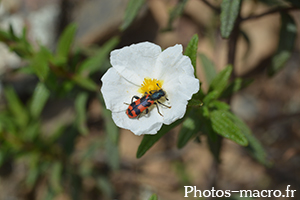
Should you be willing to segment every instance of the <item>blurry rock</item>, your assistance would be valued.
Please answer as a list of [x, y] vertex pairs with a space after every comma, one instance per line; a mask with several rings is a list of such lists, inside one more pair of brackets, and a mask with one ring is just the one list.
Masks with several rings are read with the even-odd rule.
[[167, 27], [169, 18], [169, 15], [165, 2], [164, 2], [160, 0], [152, 0], [148, 2], [148, 4], [149, 8], [160, 28], [164, 28]]
[[92, 0], [90, 1], [85, 1], [77, 6], [74, 11], [73, 14], [74, 21], [78, 24], [78, 30], [76, 36], [80, 44], [87, 45], [94, 43], [100, 39], [106, 37], [111, 36], [111, 34], [117, 31], [122, 22], [127, 4], [128, 0], [113, 0], [115, 1], [107, 0]]
[[28, 21], [30, 28], [30, 36], [32, 40], [39, 43], [53, 48], [54, 47], [53, 45], [55, 41], [56, 25], [57, 20], [59, 13], [59, 8], [57, 4], [51, 4], [43, 7], [36, 11], [30, 13], [28, 17]]
[[259, 104], [257, 98], [256, 100], [254, 96], [244, 93], [246, 94], [238, 94], [233, 96], [232, 101], [232, 108], [233, 112], [243, 119], [247, 121], [250, 120], [252, 120], [257, 117], [258, 113], [258, 108]]
[[[58, 5], [54, 3], [56, 1], [52, 1], [52, 4], [47, 4], [42, 7], [34, 7], [38, 10], [31, 10], [31, 5], [29, 0], [22, 2], [22, 9], [15, 10], [20, 7], [21, 1], [15, 0], [5, 0], [2, 2], [3, 6], [0, 6], [0, 15], [2, 15], [0, 23], [0, 28], [4, 30], [8, 30], [11, 25], [14, 31], [17, 36], [21, 36], [24, 27], [26, 26], [28, 31], [28, 38], [34, 43], [36, 42], [50, 47], [50, 46], [54, 44], [55, 38], [56, 21], [59, 13], [59, 9]], [[21, 60], [15, 53], [10, 51], [6, 45], [1, 43], [0, 46], [0, 75], [7, 69], [13, 68], [17, 68], [21, 66]], [[16, 13], [10, 14], [10, 13], [13, 8]], [[35, 4], [40, 6], [43, 4]]]
[[23, 12], [27, 13], [36, 11], [46, 6], [51, 5], [57, 5], [62, 1], [66, 1], [64, 0], [21, 0], [22, 4], [22, 12]]
[[[1, 59], [0, 66], [0, 74], [3, 74], [6, 68], [16, 68], [20, 66], [21, 60], [15, 53], [11, 52], [7, 46], [3, 44], [0, 43], [0, 61]], [[1, 88], [0, 91], [1, 93]]]
[[[0, 44], [0, 61], [1, 59], [0, 66], [0, 74], [4, 73], [5, 69], [10, 68], [15, 68], [19, 67], [21, 63], [21, 59], [13, 52], [11, 52], [7, 46], [5, 44], [1, 43]], [[22, 29], [24, 26], [24, 22], [21, 15], [17, 14], [14, 15], [5, 17], [2, 17], [3, 20], [0, 21], [0, 28], [6, 30], [10, 29], [9, 28], [11, 25], [16, 35], [21, 35], [22, 31]]]
[[15, 12], [20, 8], [21, 4], [21, 0], [2, 0], [0, 6], [1, 4], [0, 9], [0, 15], [11, 13], [14, 13]]
[[201, 1], [188, 1], [185, 7], [184, 12], [194, 20], [198, 25], [203, 26], [203, 25], [207, 26], [211, 26], [213, 21], [212, 20], [212, 16], [213, 18], [214, 11], [211, 9]]

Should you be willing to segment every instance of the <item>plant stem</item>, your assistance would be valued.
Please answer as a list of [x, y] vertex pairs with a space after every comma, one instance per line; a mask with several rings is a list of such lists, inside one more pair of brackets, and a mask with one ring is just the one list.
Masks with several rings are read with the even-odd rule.
[[272, 14], [279, 12], [285, 12], [300, 9], [296, 7], [285, 7], [283, 8], [275, 8], [268, 11], [264, 13], [256, 15], [254, 15], [241, 19], [241, 21], [244, 21], [256, 19], [263, 17], [267, 15]]
[[219, 10], [221, 9], [213, 5], [208, 1], [206, 0], [202, 0], [203, 4], [204, 3], [216, 12], [219, 13], [220, 13], [221, 10]]
[[[227, 63], [232, 65], [233, 69], [231, 76], [231, 80], [233, 80], [236, 78], [235, 69], [234, 71], [236, 53], [237, 45], [237, 41], [239, 36], [241, 19], [240, 12], [236, 20], [234, 28], [229, 38], [228, 42], [228, 46]], [[215, 173], [211, 177], [209, 181], [209, 186], [210, 188], [214, 187], [217, 188], [216, 183], [217, 183], [219, 168], [219, 160], [215, 159], [214, 160], [211, 167], [211, 173]], [[218, 136], [217, 142], [219, 146], [216, 153], [218, 157], [219, 158], [221, 154], [222, 145], [224, 137]], [[231, 98], [230, 96], [227, 100], [227, 103], [230, 104]], [[241, 0], [240, 7], [241, 8], [243, 0], [242, 2]], [[207, 200], [213, 199], [212, 197]]]
[[233, 69], [231, 76], [231, 80], [233, 80], [236, 76], [234, 68], [235, 64], [236, 52], [237, 42], [239, 34], [240, 22], [240, 16], [238, 16], [238, 18], [236, 22], [235, 26], [232, 32], [228, 41], [228, 47], [227, 64], [228, 64], [232, 65]]

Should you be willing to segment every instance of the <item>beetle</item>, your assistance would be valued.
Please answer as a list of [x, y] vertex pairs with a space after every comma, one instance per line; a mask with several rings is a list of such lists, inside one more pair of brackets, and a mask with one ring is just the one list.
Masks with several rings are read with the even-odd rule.
[[[147, 115], [149, 111], [149, 107], [153, 105], [154, 104], [156, 105], [158, 113], [162, 116], [163, 116], [160, 112], [158, 106], [158, 104], [162, 105], [168, 108], [171, 108], [171, 106], [167, 106], [159, 101], [163, 96], [168, 102], [168, 98], [166, 96], [166, 92], [162, 89], [160, 88], [158, 84], [156, 85], [161, 89], [157, 90], [153, 90], [148, 93], [146, 91], [145, 94], [141, 98], [137, 96], [133, 96], [131, 100], [131, 103], [126, 111], [126, 115], [127, 114], [129, 118], [139, 118], [141, 113], [145, 112]], [[133, 99], [136, 99], [136, 101], [133, 101]]]

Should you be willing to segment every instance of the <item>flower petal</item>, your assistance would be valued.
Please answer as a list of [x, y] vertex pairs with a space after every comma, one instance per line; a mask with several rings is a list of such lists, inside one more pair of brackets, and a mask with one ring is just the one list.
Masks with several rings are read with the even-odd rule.
[[139, 119], [131, 119], [126, 115], [125, 111], [123, 112], [112, 112], [112, 117], [114, 121], [118, 127], [128, 129], [134, 133], [135, 135], [152, 134], [156, 134], [157, 132], [161, 127], [163, 123], [163, 118], [158, 113], [153, 110], [152, 110], [146, 115], [141, 116]]
[[172, 78], [172, 81], [168, 81], [167, 84], [164, 84], [164, 88], [167, 93], [171, 105], [171, 109], [168, 109], [164, 111], [165, 118], [164, 119], [164, 123], [166, 124], [170, 124], [178, 119], [179, 119], [183, 117], [186, 111], [186, 106], [188, 102], [191, 98], [194, 93], [198, 92], [199, 88], [199, 80], [191, 76], [185, 75], [181, 76]]
[[134, 44], [128, 47], [124, 47], [124, 48], [112, 51], [110, 58], [112, 66], [126, 79], [131, 82], [137, 85], [141, 85], [145, 77], [150, 77], [155, 73], [154, 68], [157, 58], [161, 52], [161, 48], [157, 45], [152, 43], [146, 42], [142, 42], [144, 43]]
[[125, 111], [128, 107], [129, 106], [123, 103], [131, 103], [131, 100], [133, 96], [138, 94], [138, 87], [130, 82], [129, 82], [121, 76], [117, 72], [114, 68], [110, 68], [103, 76], [101, 80], [103, 84], [101, 90], [107, 109], [111, 110], [113, 112], [121, 111]]
[[164, 79], [165, 77], [169, 77], [170, 73], [180, 74], [184, 73], [193, 76], [194, 72], [194, 69], [191, 63], [190, 59], [182, 54], [182, 45], [176, 45], [168, 48], [161, 53], [157, 59], [155, 67], [156, 74], [155, 75], [157, 79]]

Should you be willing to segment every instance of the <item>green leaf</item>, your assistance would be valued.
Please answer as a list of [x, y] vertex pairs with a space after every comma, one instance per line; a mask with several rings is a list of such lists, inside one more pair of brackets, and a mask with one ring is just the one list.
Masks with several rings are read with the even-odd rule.
[[238, 126], [231, 120], [229, 111], [221, 110], [215, 110], [210, 113], [210, 118], [212, 123], [212, 127], [215, 132], [222, 136], [235, 142], [240, 145], [244, 146], [248, 145], [248, 142], [242, 131], [239, 126]]
[[86, 106], [88, 98], [88, 94], [86, 93], [79, 93], [76, 98], [75, 101], [75, 108], [77, 116], [76, 120], [76, 124], [80, 133], [84, 135], [87, 135], [89, 131], [86, 124], [87, 119], [86, 117], [87, 113], [86, 110]]
[[45, 190], [46, 190], [43, 197], [43, 200], [51, 200], [55, 199], [55, 198], [57, 195], [54, 190], [50, 187], [46, 187]]
[[231, 96], [238, 91], [250, 85], [253, 81], [253, 79], [244, 79], [238, 78], [236, 79], [228, 85], [228, 86], [223, 92], [221, 95], [221, 98], [226, 98]]
[[268, 73], [271, 77], [272, 76], [278, 72], [279, 70], [283, 68], [286, 62], [287, 62], [291, 55], [291, 53], [294, 47], [297, 34], [297, 28], [294, 20], [289, 14], [285, 13], [281, 13], [281, 26], [279, 43], [277, 48], [277, 52], [275, 54], [272, 58], [272, 63], [270, 67], [268, 69]]
[[229, 110], [230, 108], [230, 107], [227, 103], [216, 100], [215, 100], [213, 101], [209, 104], [210, 109], [211, 108], [214, 108], [218, 110]]
[[[222, 145], [223, 137], [222, 138], [219, 134], [218, 136], [217, 133], [213, 131], [211, 131], [209, 137], [207, 139], [207, 143], [208, 141], [209, 148], [215, 159], [219, 164], [220, 162], [220, 154]], [[205, 127], [211, 129], [213, 129], [209, 126]]]
[[21, 38], [22, 42], [27, 43], [28, 43], [27, 38], [27, 28], [25, 27], [23, 27], [22, 32], [22, 37]]
[[204, 97], [203, 102], [204, 105], [209, 105], [210, 102], [214, 100], [218, 99], [219, 95], [219, 92], [217, 91], [212, 91], [210, 92]]
[[9, 24], [9, 31], [10, 37], [13, 39], [11, 40], [18, 41], [18, 38], [15, 33], [13, 28], [12, 24]]
[[20, 40], [20, 42], [24, 47], [25, 49], [26, 47], [26, 52], [27, 52], [26, 56], [29, 57], [33, 55], [34, 49], [31, 44], [27, 39], [27, 29], [28, 28], [24, 27], [23, 26], [22, 35], [19, 40]]
[[188, 106], [193, 106], [200, 107], [204, 104], [203, 103], [201, 100], [195, 99], [191, 99], [190, 101], [189, 99]]
[[37, 180], [39, 175], [39, 171], [38, 168], [32, 168], [28, 170], [30, 171], [28, 173], [27, 171], [27, 176], [25, 182], [28, 188], [29, 187], [31, 190], [31, 187], [32, 189]]
[[[103, 109], [103, 111], [102, 111], [105, 123], [106, 138], [105, 139], [105, 146], [107, 154], [108, 163], [111, 167], [114, 170], [120, 169], [119, 168], [120, 163], [119, 158], [119, 149], [118, 145], [119, 141], [119, 129], [115, 124], [112, 119], [111, 115], [111, 111], [110, 111], [107, 109]], [[102, 95], [101, 96], [100, 93], [98, 97], [103, 107], [105, 107], [105, 104]]]
[[205, 118], [209, 118], [210, 114], [209, 108], [205, 105], [202, 106], [200, 112], [201, 110], [201, 115]]
[[8, 32], [1, 30], [0, 31], [0, 40], [4, 42], [7, 42], [5, 41], [10, 40], [10, 34]]
[[[75, 84], [73, 81], [69, 80], [64, 80], [61, 84], [59, 88], [58, 88], [54, 85], [54, 89], [56, 94], [58, 95], [56, 96], [63, 97], [64, 97], [71, 92], [72, 89], [74, 88]], [[53, 83], [55, 84], [57, 83]]]
[[184, 118], [182, 118], [173, 123], [169, 125], [163, 125], [161, 129], [159, 130], [157, 134], [153, 135], [144, 135], [143, 139], [141, 143], [138, 148], [138, 150], [136, 156], [137, 158], [141, 158], [158, 140], [168, 132], [172, 129], [178, 125], [182, 122]]
[[186, 118], [182, 124], [182, 126], [178, 136], [177, 145], [178, 148], [180, 148], [184, 147], [191, 138], [196, 135], [197, 132], [199, 132], [200, 123], [197, 121], [196, 120], [198, 119], [194, 112], [191, 112], [189, 117]]
[[188, 45], [185, 50], [184, 55], [188, 56], [189, 57], [191, 61], [195, 71], [195, 76], [196, 74], [196, 63], [197, 55], [198, 43], [199, 39], [197, 34], [195, 34], [189, 42]]
[[15, 43], [10, 43], [8, 44], [10, 48], [10, 50], [15, 52], [18, 56], [25, 59], [32, 58], [34, 54], [33, 55], [32, 51], [33, 53], [32, 48], [30, 45], [25, 44], [21, 42], [17, 42]]
[[268, 75], [271, 76], [275, 75], [275, 74], [283, 68], [286, 62], [287, 62], [291, 55], [291, 52], [289, 51], [284, 51], [284, 50], [275, 54], [272, 58], [271, 65], [268, 69]]
[[248, 32], [246, 32], [242, 30], [240, 30], [240, 35], [242, 36], [245, 41], [247, 45], [247, 49], [244, 56], [243, 57], [243, 58], [247, 58], [248, 54], [249, 55], [251, 47], [251, 41], [247, 33]]
[[18, 126], [17, 128], [16, 126], [16, 122], [13, 120], [17, 119], [13, 116], [8, 115], [11, 113], [7, 112], [0, 112], [0, 134], [3, 130], [7, 130], [6, 131], [11, 133], [12, 135], [16, 134], [14, 135], [18, 134], [19, 130]]
[[177, 176], [179, 180], [178, 184], [183, 185], [188, 185], [192, 182], [192, 178], [189, 172], [188, 167], [185, 163], [179, 160], [174, 161], [176, 162], [172, 162], [172, 166], [175, 171], [176, 175]]
[[62, 163], [61, 163], [57, 161], [54, 163], [53, 163], [50, 169], [51, 171], [49, 178], [50, 178], [50, 185], [52, 189], [55, 193], [60, 193], [58, 192], [62, 191], [62, 187], [61, 183], [62, 173], [63, 168]]
[[31, 142], [36, 139], [36, 138], [40, 132], [40, 125], [39, 121], [34, 121], [30, 123], [29, 124], [23, 131], [23, 134], [21, 136], [22, 139], [27, 142]]
[[[116, 126], [111, 117], [111, 111], [110, 111], [106, 109], [104, 111], [103, 109], [103, 114], [105, 122], [105, 127], [107, 134], [108, 137], [110, 138], [111, 142], [115, 144], [116, 145], [118, 144], [119, 138], [119, 128]], [[102, 105], [104, 105], [103, 103]]]
[[96, 91], [98, 90], [98, 86], [96, 85], [94, 81], [86, 77], [82, 77], [78, 75], [73, 75], [72, 80], [78, 85], [88, 90], [92, 91]]
[[12, 114], [15, 118], [19, 126], [23, 127], [27, 124], [29, 119], [27, 113], [27, 111], [24, 106], [21, 102], [15, 91], [12, 87], [5, 87], [4, 90], [5, 97], [7, 101], [8, 107]]
[[147, 200], [158, 200], [157, 196], [158, 195], [154, 194]]
[[72, 182], [72, 187], [70, 189], [69, 196], [70, 194], [70, 199], [75, 200], [79, 200], [83, 199], [81, 198], [83, 186], [82, 179], [83, 178], [79, 176], [79, 175], [74, 172], [74, 173], [69, 172], [68, 175], [68, 177], [70, 181], [71, 184]]
[[221, 34], [223, 38], [229, 38], [230, 35], [235, 25], [235, 22], [237, 18], [240, 11], [241, 0], [223, 0], [221, 6], [221, 13], [220, 17], [221, 23]]
[[212, 81], [209, 88], [209, 92], [213, 91], [217, 91], [219, 96], [221, 94], [227, 86], [232, 70], [232, 66], [230, 65], [228, 65], [225, 69], [220, 72]]
[[58, 42], [56, 54], [59, 58], [66, 59], [68, 55], [77, 29], [77, 25], [73, 24], [71, 24], [67, 26], [61, 35]]
[[270, 162], [267, 160], [267, 156], [265, 151], [264, 150], [264, 149], [260, 143], [255, 137], [252, 133], [248, 126], [239, 118], [233, 114], [232, 113], [228, 113], [227, 116], [240, 128], [242, 132], [248, 140], [249, 144], [246, 148], [255, 159], [256, 159], [262, 164], [266, 166], [270, 166]]
[[31, 67], [26, 66], [16, 69], [16, 72], [19, 73], [33, 75], [35, 74], [35, 72]]
[[[105, 145], [106, 153], [106, 157], [108, 164], [112, 170], [118, 170], [120, 167], [120, 157], [119, 152], [118, 141], [116, 142], [112, 140], [112, 136], [109, 134], [113, 134], [116, 135], [115, 133], [119, 134], [119, 129], [114, 124], [114, 132], [108, 132], [106, 131]], [[112, 128], [111, 126], [107, 126], [106, 124], [106, 130], [111, 130]]]
[[180, 16], [181, 16], [184, 10], [184, 8], [188, 0], [180, 0], [171, 12], [170, 15], [168, 23], [166, 30], [172, 30], [172, 25], [174, 20]]
[[128, 4], [126, 9], [124, 18], [123, 23], [121, 26], [121, 30], [123, 31], [127, 28], [129, 27], [129, 26], [132, 22], [138, 13], [141, 8], [145, 3], [145, 0], [129, 0]]
[[6, 158], [6, 153], [4, 151], [0, 151], [0, 166], [1, 166], [5, 163], [6, 159], [5, 156]]
[[51, 55], [50, 51], [46, 48], [42, 46], [41, 45], [39, 52], [37, 52], [31, 60], [31, 64], [30, 65], [38, 77], [39, 77], [40, 81], [44, 81], [47, 78], [49, 70], [48, 62], [52, 55]]
[[38, 118], [40, 115], [50, 95], [50, 92], [44, 84], [45, 83], [40, 82], [36, 87], [33, 94], [29, 107], [29, 110], [31, 114], [34, 118]]
[[210, 117], [210, 114], [208, 109], [206, 106], [202, 106], [200, 110], [200, 115], [198, 119], [201, 124], [200, 129], [199, 129], [201, 133], [207, 135], [207, 141], [209, 145], [211, 153], [212, 153], [217, 161], [219, 161], [219, 157], [221, 144], [221, 136], [217, 135], [217, 133], [213, 130], [212, 125], [212, 123], [209, 117]]
[[[59, 139], [59, 145], [63, 151], [66, 156], [69, 156], [74, 152], [76, 141], [80, 135], [79, 130], [78, 132], [77, 126], [76, 128], [73, 124], [69, 124], [71, 125], [65, 127], [63, 131], [65, 131], [60, 136], [58, 139]], [[60, 133], [59, 131], [55, 133], [57, 134], [61, 134]], [[49, 138], [49, 142], [51, 141]], [[58, 135], [56, 135], [57, 138]], [[55, 138], [50, 138], [53, 139]]]
[[216, 68], [212, 61], [207, 58], [204, 54], [199, 54], [199, 56], [201, 60], [203, 69], [204, 69], [205, 77], [206, 80], [208, 84], [212, 84], [211, 83], [213, 80], [217, 75]]
[[[110, 138], [111, 142], [117, 145], [119, 141], [119, 129], [115, 124], [111, 117], [111, 111], [110, 111], [107, 109], [103, 109], [103, 115], [105, 123], [105, 129], [108, 137]], [[103, 107], [105, 107], [105, 104], [102, 96], [100, 95], [99, 94], [99, 99]]]
[[[286, 13], [281, 13], [281, 22], [280, 39], [278, 46], [279, 49], [282, 49], [291, 51], [293, 48], [295, 43], [295, 39], [297, 34], [297, 27], [295, 22], [292, 16]], [[288, 38], [283, 38], [286, 37]]]
[[86, 75], [95, 73], [95, 72], [100, 70], [105, 60], [105, 58], [107, 58], [112, 49], [119, 43], [119, 38], [115, 37], [114, 37], [104, 44], [95, 54], [95, 55], [87, 59], [79, 66], [78, 71], [79, 74], [83, 74]]
[[41, 165], [39, 165], [39, 160], [40, 158], [38, 153], [34, 152], [35, 153], [30, 153], [28, 154], [26, 159], [29, 163], [29, 172], [27, 172], [27, 175], [25, 181], [26, 186], [30, 188], [29, 189], [33, 188], [36, 183], [37, 180], [40, 174], [40, 169]]
[[96, 185], [101, 191], [102, 192], [104, 193], [106, 197], [109, 197], [109, 199], [113, 199], [113, 193], [114, 195], [113, 187], [110, 181], [107, 177], [101, 176], [99, 177], [97, 177], [96, 182], [97, 185]]

